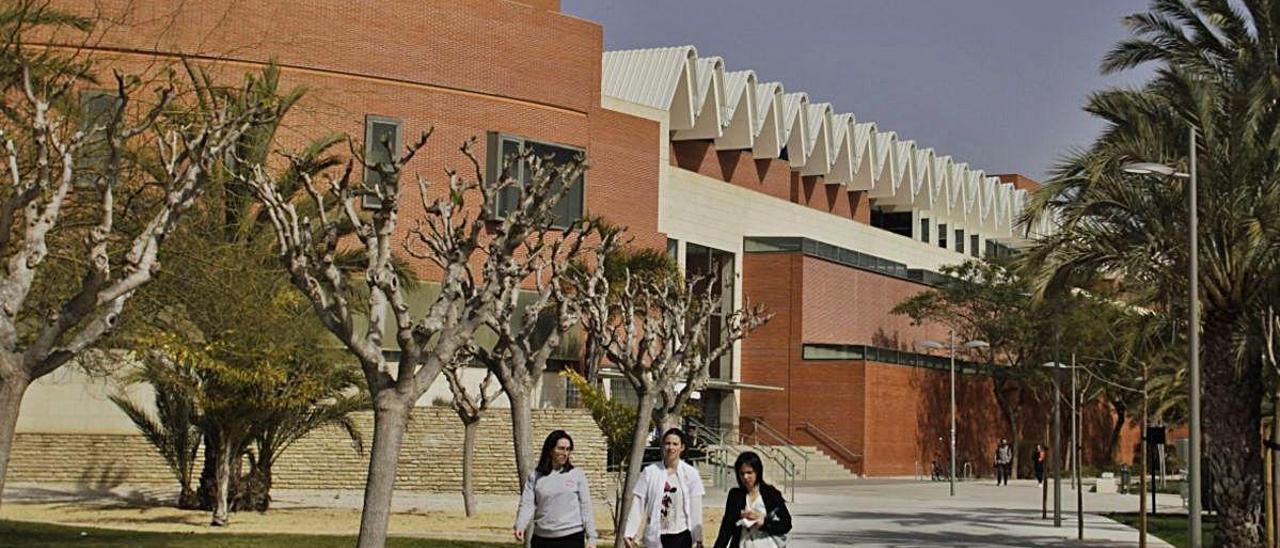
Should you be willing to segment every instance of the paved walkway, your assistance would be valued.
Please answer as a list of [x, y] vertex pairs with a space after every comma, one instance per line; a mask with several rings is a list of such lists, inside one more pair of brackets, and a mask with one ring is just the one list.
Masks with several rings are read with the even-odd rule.
[[[1005, 487], [997, 487], [991, 481], [958, 483], [955, 497], [948, 497], [948, 483], [907, 480], [873, 480], [833, 484], [815, 484], [797, 488], [797, 501], [792, 505], [795, 529], [790, 545], [808, 547], [843, 546], [896, 547], [939, 546], [981, 547], [996, 546], [1137, 546], [1138, 531], [1098, 515], [1086, 513], [1084, 517], [1084, 541], [1076, 540], [1075, 492], [1063, 484], [1063, 523], [1061, 528], [1054, 528], [1051, 520], [1041, 520], [1041, 491], [1032, 480], [1015, 481]], [[1099, 494], [1085, 492], [1084, 499], [1085, 512], [1136, 511], [1138, 502], [1135, 495]], [[1182, 510], [1180, 499], [1175, 495], [1160, 495], [1160, 511]], [[1150, 547], [1169, 545], [1149, 537]], [[1052, 496], [1050, 491], [1049, 514], [1052, 519]]]

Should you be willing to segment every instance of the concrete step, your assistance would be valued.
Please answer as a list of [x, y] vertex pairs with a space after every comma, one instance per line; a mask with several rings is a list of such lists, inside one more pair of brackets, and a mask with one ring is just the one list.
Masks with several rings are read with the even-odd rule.
[[[839, 462], [816, 447], [810, 446], [774, 446], [778, 451], [771, 451], [750, 445], [731, 445], [725, 447], [728, 451], [730, 461], [743, 451], [754, 451], [759, 454], [764, 462], [766, 479], [775, 482], [782, 480], [783, 458], [789, 459], [796, 466], [797, 480], [835, 480], [856, 479], [857, 477], [853, 472]], [[805, 455], [807, 460], [800, 456]]]

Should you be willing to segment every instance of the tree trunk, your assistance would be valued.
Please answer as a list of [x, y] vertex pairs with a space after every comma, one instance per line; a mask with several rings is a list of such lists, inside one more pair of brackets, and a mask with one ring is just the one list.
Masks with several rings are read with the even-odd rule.
[[215, 489], [215, 496], [213, 516], [211, 526], [226, 526], [229, 521], [229, 494], [230, 485], [232, 444], [227, 443], [225, 437], [218, 449], [216, 456]]
[[386, 544], [398, 459], [410, 409], [413, 399], [405, 402], [396, 397], [391, 388], [375, 396], [374, 419], [374, 430], [357, 548], [381, 548]]
[[[1280, 458], [1280, 454], [1272, 450], [1271, 469], [1272, 484], [1273, 526], [1276, 537], [1280, 539]], [[1271, 436], [1273, 442], [1280, 443], [1280, 379], [1278, 379], [1273, 393], [1273, 420]]]
[[1114, 464], [1120, 438], [1126, 419], [1126, 408], [1122, 403], [1112, 402], [1113, 407], [1116, 413], [1108, 442], [1107, 448], [1108, 464]]
[[0, 377], [0, 500], [2, 500], [8, 464], [15, 437], [17, 419], [23, 397], [31, 381], [25, 375], [15, 372], [15, 374]]
[[638, 394], [639, 399], [636, 420], [636, 426], [633, 436], [631, 451], [627, 464], [627, 472], [622, 495], [622, 502], [616, 523], [615, 548], [626, 548], [626, 541], [625, 534], [627, 522], [634, 500], [634, 491], [642, 470], [644, 453], [647, 443], [650, 425], [655, 404], [656, 396], [649, 392]]
[[[1011, 465], [1012, 478], [1017, 479], [1018, 453], [1018, 416], [1017, 407], [1003, 388], [1007, 385], [1007, 379], [995, 379], [992, 386], [1002, 415], [1006, 422], [1007, 430], [1007, 436], [1014, 450]], [[992, 459], [985, 462], [993, 462]], [[986, 456], [991, 456], [990, 452]]]
[[480, 418], [476, 417], [472, 420], [464, 420], [464, 435], [462, 481], [462, 491], [466, 517], [475, 517], [476, 505], [473, 481], [475, 444]]
[[196, 493], [200, 510], [212, 511], [215, 507], [216, 495], [216, 471], [217, 455], [221, 446], [213, 429], [207, 423], [200, 429], [205, 432], [203, 437], [204, 455]]
[[1213, 502], [1219, 516], [1215, 531], [1215, 541], [1225, 546], [1248, 547], [1262, 546], [1266, 543], [1262, 512], [1263, 494], [1261, 447], [1261, 430], [1262, 366], [1260, 358], [1248, 357], [1237, 361], [1235, 325], [1238, 311], [1206, 306], [1201, 357], [1203, 368], [1203, 445], [1208, 461], [1208, 470], [1212, 483]]
[[535, 466], [533, 452], [532, 414], [529, 394], [527, 390], [513, 390], [507, 392], [511, 411], [514, 446], [518, 477], [516, 484], [517, 491], [523, 487], [524, 483], [533, 472]]

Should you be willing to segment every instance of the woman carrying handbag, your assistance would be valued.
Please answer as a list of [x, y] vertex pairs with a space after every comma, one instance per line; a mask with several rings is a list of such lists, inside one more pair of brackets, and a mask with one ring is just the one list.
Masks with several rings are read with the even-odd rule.
[[740, 454], [734, 465], [738, 486], [730, 490], [727, 497], [725, 512], [715, 544], [715, 548], [781, 548], [786, 546], [787, 536], [792, 527], [791, 515], [787, 509], [784, 498], [779, 490], [763, 481], [763, 462], [756, 453], [748, 451]]

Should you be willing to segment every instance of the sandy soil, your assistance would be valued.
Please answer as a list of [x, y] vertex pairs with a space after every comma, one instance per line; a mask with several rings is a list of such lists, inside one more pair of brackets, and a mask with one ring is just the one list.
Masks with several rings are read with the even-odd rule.
[[[209, 527], [209, 512], [180, 510], [167, 504], [167, 493], [144, 490], [83, 491], [62, 487], [20, 485], [6, 488], [4, 505], [0, 505], [0, 519], [31, 521], [142, 531], [221, 534], [228, 533], [267, 533], [352, 535], [359, 530], [359, 494], [354, 492], [286, 492], [275, 496], [276, 506], [266, 513], [246, 512], [232, 513], [230, 526], [219, 528]], [[515, 497], [499, 496], [480, 497], [477, 515], [467, 518], [462, 510], [460, 496], [455, 494], [397, 493], [390, 529], [393, 535], [404, 536], [514, 542], [510, 530], [517, 501]], [[720, 517], [719, 501], [709, 497], [706, 502], [706, 534], [708, 543], [714, 540]], [[596, 503], [598, 529], [602, 537], [613, 537], [608, 507], [602, 501]]]

